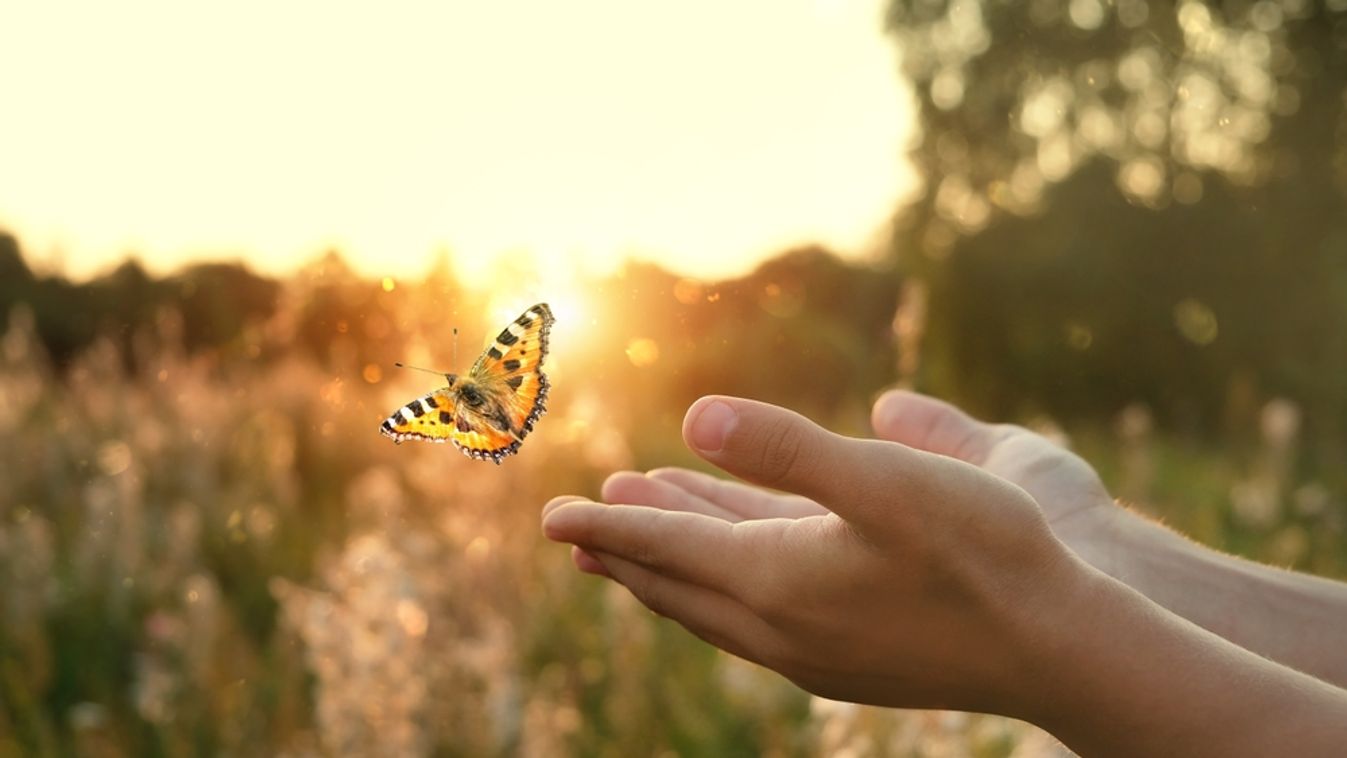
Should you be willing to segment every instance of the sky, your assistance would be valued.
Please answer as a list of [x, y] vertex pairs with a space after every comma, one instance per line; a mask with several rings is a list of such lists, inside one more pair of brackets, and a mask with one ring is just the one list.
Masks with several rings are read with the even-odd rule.
[[131, 253], [160, 274], [194, 260], [241, 258], [265, 273], [285, 273], [336, 247], [364, 274], [415, 276], [446, 250], [464, 275], [479, 276], [520, 254], [601, 274], [628, 257], [654, 260], [689, 277], [733, 276], [792, 245], [819, 243], [856, 256], [883, 246], [888, 219], [917, 186], [904, 154], [913, 129], [911, 93], [898, 74], [896, 51], [881, 29], [882, 2], [867, 0], [771, 0], [656, 2], [626, 0], [352, 3], [243, 1], [213, 4], [128, 0], [117, 3], [11, 3], [0, 9], [0, 225], [18, 236], [33, 266], [82, 278], [111, 268]]

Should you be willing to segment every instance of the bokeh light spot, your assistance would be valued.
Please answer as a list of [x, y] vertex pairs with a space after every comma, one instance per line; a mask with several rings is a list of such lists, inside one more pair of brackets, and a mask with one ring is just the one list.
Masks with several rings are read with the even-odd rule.
[[1209, 306], [1193, 297], [1183, 300], [1176, 305], [1174, 311], [1175, 324], [1184, 338], [1196, 345], [1203, 346], [1210, 344], [1216, 339], [1219, 331], [1216, 315]]
[[632, 338], [627, 347], [625, 353], [632, 364], [638, 368], [653, 365], [659, 358], [660, 352], [658, 344], [651, 338]]

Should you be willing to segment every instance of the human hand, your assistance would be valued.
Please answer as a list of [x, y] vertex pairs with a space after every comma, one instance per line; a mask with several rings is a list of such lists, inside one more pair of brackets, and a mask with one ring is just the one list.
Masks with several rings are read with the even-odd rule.
[[[1094, 469], [1083, 459], [1041, 435], [1016, 425], [987, 423], [976, 420], [949, 403], [908, 391], [896, 390], [884, 394], [872, 408], [872, 426], [878, 438], [970, 463], [1025, 490], [1037, 502], [1055, 536], [1091, 565], [1117, 578], [1129, 573], [1123, 568], [1119, 534], [1129, 513], [1116, 505]], [[819, 515], [828, 511], [819, 504], [798, 495], [774, 492], [682, 468], [659, 468], [644, 474], [628, 471], [614, 473], [604, 484], [601, 497], [607, 501], [702, 513], [735, 522], [750, 519]], [[602, 575], [603, 566], [577, 547], [574, 560], [581, 570]]]
[[[726, 471], [782, 494], [683, 470], [617, 473], [604, 485], [605, 500], [637, 504], [605, 506], [572, 497], [556, 498], [544, 508], [544, 533], [574, 544], [579, 568], [609, 576], [629, 588], [645, 604], [727, 651], [777, 670], [811, 692], [832, 698], [892, 706], [953, 708], [1001, 713], [1041, 725], [1083, 755], [1200, 755], [1334, 754], [1347, 737], [1341, 720], [1347, 693], [1324, 682], [1339, 681], [1341, 585], [1195, 554], [1182, 539], [1115, 506], [1085, 462], [1024, 429], [980, 424], [940, 401], [900, 392], [881, 399], [874, 412], [878, 432], [915, 445], [832, 435], [789, 411], [743, 400], [705, 397], [690, 409], [683, 431], [690, 448]], [[1179, 593], [1164, 605], [1239, 644], [1208, 633], [1076, 559], [1136, 551], [1166, 574], [1184, 573], [1201, 592]], [[726, 420], [721, 404], [737, 418], [719, 437], [710, 431]], [[1133, 538], [1119, 547], [1111, 532], [1120, 523]]]
[[976, 420], [953, 405], [929, 396], [903, 390], [887, 391], [872, 407], [872, 425], [877, 437], [963, 461], [1021, 487], [1032, 496], [1044, 514], [1054, 535], [1095, 568], [1116, 577], [1126, 573], [1122, 565], [1119, 532], [1130, 517], [1129, 512], [1117, 506], [1093, 467], [1083, 459], [1041, 435], [1013, 424], [990, 424]]
[[[696, 402], [685, 419], [684, 438], [695, 452], [733, 475], [789, 494], [737, 490], [734, 498], [695, 497], [695, 487], [715, 484], [670, 471], [644, 480], [670, 498], [686, 492], [683, 508], [592, 504], [572, 497], [557, 498], [544, 509], [543, 530], [549, 538], [577, 545], [580, 567], [610, 575], [651, 608], [725, 650], [775, 669], [811, 692], [833, 698], [891, 706], [960, 708], [1017, 715], [1027, 703], [1026, 687], [1038, 679], [1036, 642], [1057, 601], [1073, 593], [1088, 572], [1052, 534], [1035, 500], [1021, 488], [966, 462], [886, 441], [853, 439], [832, 434], [791, 411], [751, 401], [712, 397]], [[609, 498], [637, 480], [613, 478], [604, 491]]]

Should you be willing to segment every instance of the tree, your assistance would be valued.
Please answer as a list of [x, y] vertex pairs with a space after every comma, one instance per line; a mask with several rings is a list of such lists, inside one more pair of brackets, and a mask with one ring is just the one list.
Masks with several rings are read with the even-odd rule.
[[1123, 403], [1140, 397], [1158, 408], [1161, 420], [1208, 430], [1218, 428], [1229, 382], [1252, 382], [1265, 393], [1286, 393], [1309, 405], [1325, 432], [1347, 429], [1347, 221], [1347, 1], [1179, 2], [1083, 0], [893, 0], [886, 20], [919, 97], [923, 134], [911, 157], [926, 179], [926, 195], [902, 216], [894, 247], [904, 269], [925, 279], [931, 291], [925, 379], [985, 412], [1005, 415], [1032, 408], [1070, 417], [1110, 414]]

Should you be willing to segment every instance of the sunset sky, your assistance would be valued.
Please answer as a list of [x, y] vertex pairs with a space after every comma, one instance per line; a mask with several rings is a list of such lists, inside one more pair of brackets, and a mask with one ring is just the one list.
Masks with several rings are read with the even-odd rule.
[[27, 3], [0, 10], [0, 88], [5, 116], [0, 136], [0, 227], [17, 234], [35, 266], [81, 277], [108, 269], [132, 251], [154, 271], [167, 271], [188, 260], [241, 257], [266, 272], [285, 272], [335, 246], [369, 275], [411, 276], [423, 271], [437, 251], [448, 250], [463, 274], [481, 275], [517, 251], [602, 272], [627, 255], [656, 260], [687, 275], [710, 277], [739, 273], [788, 245], [816, 241], [859, 255], [882, 244], [886, 220], [915, 184], [902, 152], [912, 130], [909, 96], [898, 75], [894, 47], [881, 33], [882, 2], [839, 0], [650, 3], [618, 0], [364, 4], [245, 2], [206, 5], [141, 0], [119, 3]]

